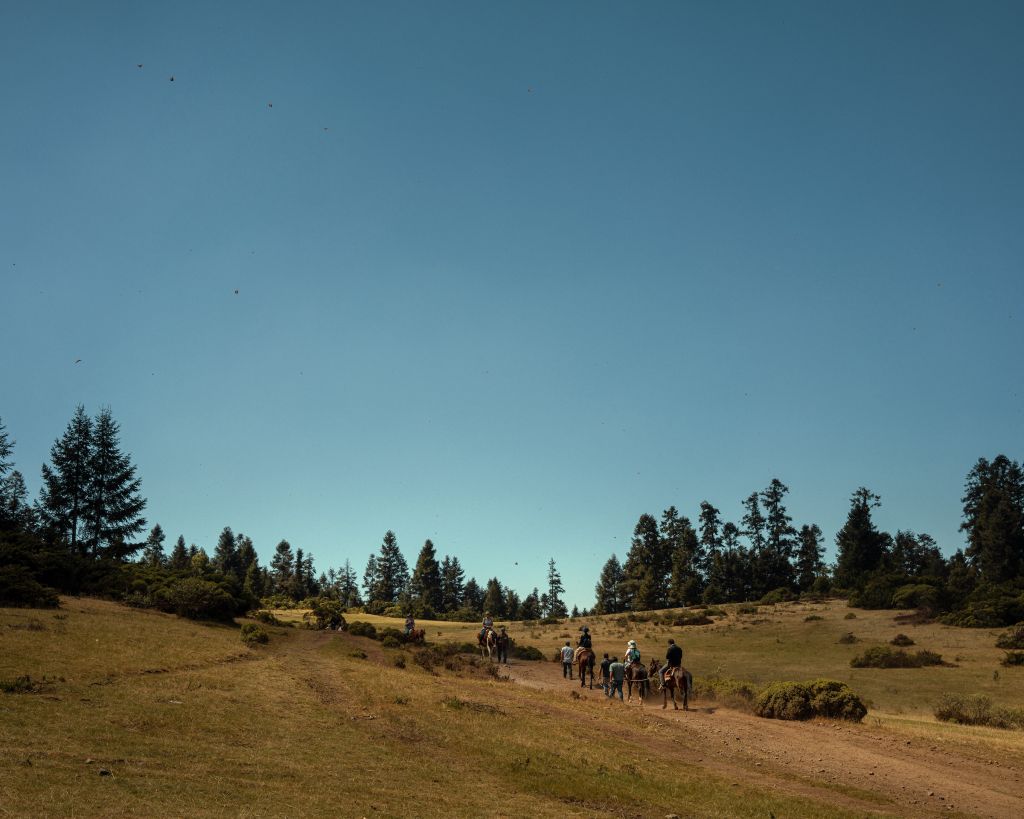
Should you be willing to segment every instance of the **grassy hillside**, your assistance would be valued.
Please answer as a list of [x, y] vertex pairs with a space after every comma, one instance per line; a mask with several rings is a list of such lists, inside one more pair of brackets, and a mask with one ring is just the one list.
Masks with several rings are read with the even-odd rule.
[[[406, 651], [385, 649], [363, 637], [272, 628], [271, 643], [255, 650], [242, 647], [236, 629], [204, 625], [93, 600], [71, 599], [57, 612], [0, 609], [0, 681], [26, 674], [46, 682], [38, 693], [0, 695], [0, 804], [4, 816], [74, 815], [425, 815], [662, 815], [688, 807], [705, 816], [843, 815], [800, 798], [770, 795], [717, 778], [687, 763], [684, 753], [667, 759], [645, 749], [651, 730], [626, 709], [609, 710], [598, 722], [590, 700], [562, 699], [496, 679], [478, 668], [430, 673], [413, 663]], [[394, 664], [400, 655], [407, 660], [404, 670]]]

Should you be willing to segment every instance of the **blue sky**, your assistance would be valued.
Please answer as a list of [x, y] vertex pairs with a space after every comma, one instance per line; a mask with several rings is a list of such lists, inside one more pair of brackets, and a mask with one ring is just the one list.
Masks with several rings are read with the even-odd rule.
[[1021, 457], [1024, 290], [1024, 10], [1018, 3], [216, 3], [9, 3], [0, 17], [0, 263], [3, 304], [0, 412], [33, 493], [50, 446], [79, 404], [111, 407], [142, 478], [149, 521], [210, 549], [225, 524], [251, 536], [265, 561], [281, 537], [315, 555], [319, 569], [350, 559], [359, 571], [390, 527], [411, 564], [426, 537], [480, 580], [496, 576], [522, 593], [544, 584], [547, 558], [555, 557], [572, 603], [588, 607], [600, 567], [613, 551], [623, 558], [637, 517], [674, 505], [693, 518], [703, 498], [738, 520], [742, 498], [778, 477], [789, 486], [794, 523], [818, 522], [831, 545], [858, 485], [881, 494], [880, 527], [930, 532], [948, 554], [958, 547], [963, 478], [980, 455]]

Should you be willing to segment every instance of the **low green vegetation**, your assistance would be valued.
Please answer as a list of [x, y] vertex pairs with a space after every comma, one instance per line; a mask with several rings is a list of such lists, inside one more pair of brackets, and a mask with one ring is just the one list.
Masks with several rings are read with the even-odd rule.
[[248, 645], [265, 644], [269, 641], [269, 635], [259, 624], [253, 623], [244, 623], [241, 627], [240, 635], [242, 642]]
[[1024, 649], [1024, 623], [1019, 623], [1011, 629], [1000, 634], [996, 641], [995, 646], [1001, 649]]
[[925, 650], [919, 651], [912, 654], [902, 650], [895, 650], [887, 646], [874, 646], [867, 649], [860, 655], [851, 659], [850, 664], [852, 668], [918, 668], [928, 666], [944, 665], [941, 655]]
[[788, 720], [803, 720], [818, 717], [848, 720], [856, 722], [861, 721], [867, 712], [864, 703], [846, 684], [835, 680], [819, 679], [807, 682], [777, 682], [769, 684], [758, 695], [753, 704], [753, 712], [761, 717]]
[[989, 697], [982, 695], [968, 695], [948, 693], [941, 697], [934, 709], [935, 718], [944, 722], [952, 722], [968, 725], [980, 725], [1008, 729], [1024, 729], [1024, 708], [1010, 708], [993, 705]]

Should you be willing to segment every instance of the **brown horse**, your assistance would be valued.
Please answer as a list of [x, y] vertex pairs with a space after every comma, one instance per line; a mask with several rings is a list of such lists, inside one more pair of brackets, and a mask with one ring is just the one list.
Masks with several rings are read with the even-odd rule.
[[628, 692], [627, 701], [631, 701], [632, 697], [633, 685], [637, 686], [641, 706], [643, 705], [646, 695], [649, 690], [649, 679], [647, 669], [639, 662], [627, 664], [625, 676]]
[[[663, 709], [667, 707], [668, 694], [671, 690], [674, 710], [679, 710], [676, 700], [676, 690], [680, 692], [684, 711], [688, 711], [688, 702], [689, 696], [692, 691], [692, 675], [684, 668], [669, 668], [666, 672], [666, 678], [658, 681], [662, 687], [663, 699]], [[648, 672], [650, 678], [657, 678], [660, 668], [658, 661], [652, 659]]]
[[425, 642], [425, 629], [420, 628], [410, 630], [407, 637], [407, 641], [411, 643], [422, 644]]
[[585, 687], [585, 683], [587, 672], [589, 670], [589, 686], [591, 690], [593, 689], [594, 669], [596, 656], [592, 649], [583, 647], [577, 650], [576, 659], [580, 682], [580, 687]]
[[481, 656], [486, 656], [492, 660], [497, 649], [498, 634], [491, 628], [486, 628], [483, 632], [478, 635], [478, 641], [481, 651]]

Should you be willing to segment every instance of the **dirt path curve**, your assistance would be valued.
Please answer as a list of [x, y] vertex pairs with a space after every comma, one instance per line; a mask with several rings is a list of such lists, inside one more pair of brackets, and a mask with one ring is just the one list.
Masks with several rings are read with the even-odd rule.
[[[985, 817], [1024, 817], [1024, 770], [999, 761], [995, 751], [979, 754], [937, 739], [907, 738], [885, 728], [823, 721], [801, 723], [767, 720], [699, 701], [692, 712], [662, 710], [660, 694], [648, 700], [642, 711], [643, 719], [656, 722], [660, 741], [674, 745], [685, 761], [736, 781], [804, 796], [846, 809], [903, 816], [930, 816], [953, 813]], [[509, 676], [519, 684], [557, 693], [560, 699], [571, 690], [579, 692], [578, 682], [570, 683], [560, 677], [560, 668], [547, 663], [519, 663], [508, 667]], [[609, 702], [598, 688], [582, 692], [598, 712], [611, 708], [641, 708], [637, 703]]]

